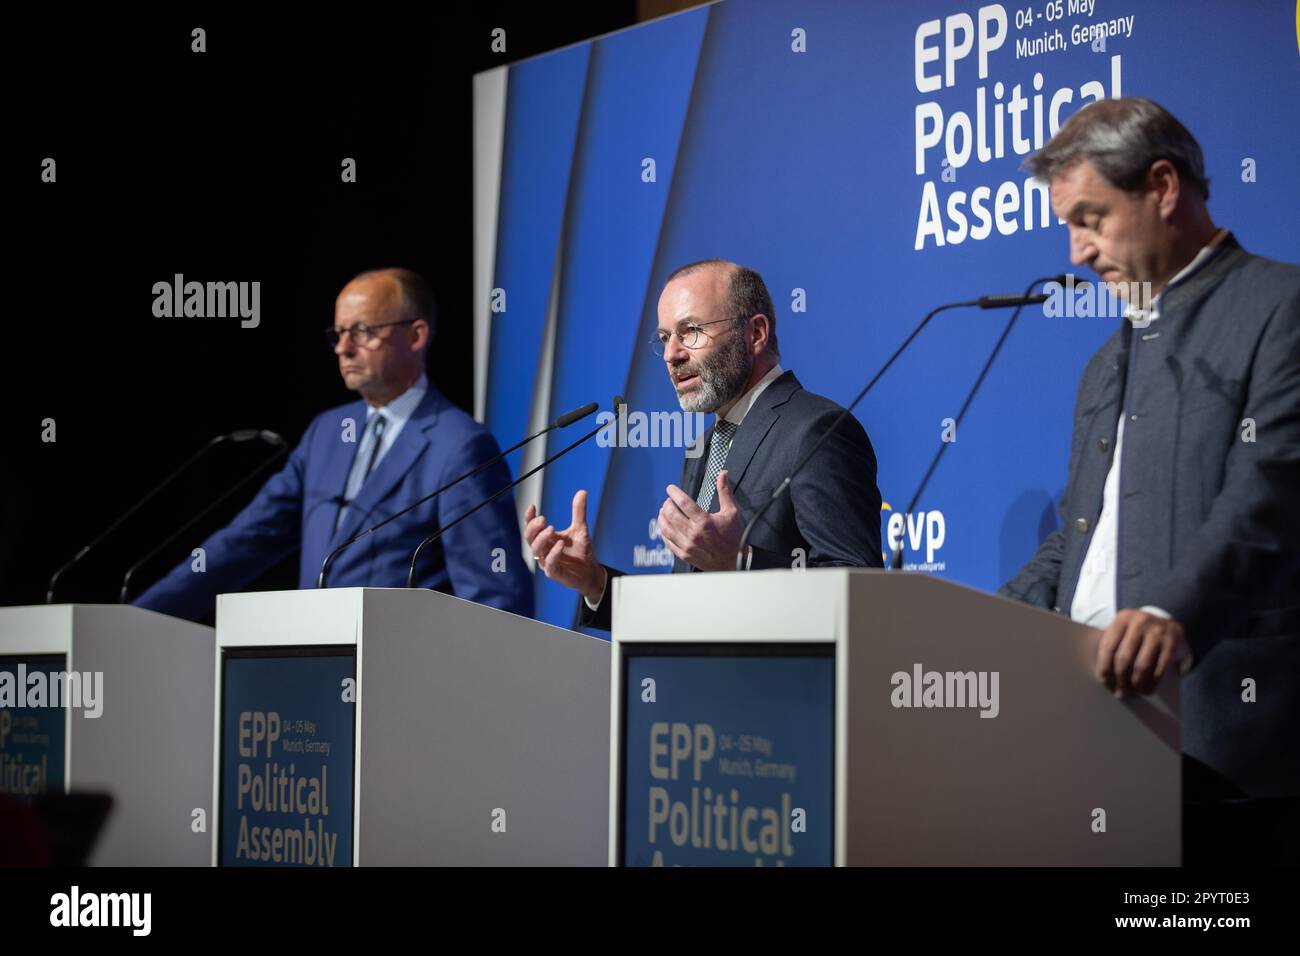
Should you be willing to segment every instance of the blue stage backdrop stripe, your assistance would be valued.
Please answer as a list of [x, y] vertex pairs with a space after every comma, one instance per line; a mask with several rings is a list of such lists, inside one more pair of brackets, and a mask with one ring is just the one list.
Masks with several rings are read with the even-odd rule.
[[[503, 448], [515, 443], [526, 433], [548, 301], [572, 163], [591, 45], [585, 44], [510, 66], [507, 87], [507, 107], [501, 180], [494, 286], [506, 292], [506, 310], [491, 317], [486, 423]], [[520, 474], [521, 450], [508, 458], [512, 477]]]
[[653, 436], [650, 446], [624, 447], [613, 451], [600, 505], [598, 525], [602, 531], [595, 541], [598, 557], [603, 563], [634, 573], [671, 573], [673, 556], [658, 534], [657, 515], [669, 484], [680, 484], [685, 448], [675, 442], [677, 426], [683, 444], [689, 435], [697, 438], [711, 424], [713, 415], [686, 415], [679, 407], [663, 361], [647, 345], [657, 325], [657, 301], [666, 277], [677, 267], [699, 259], [731, 256], [730, 246], [723, 249], [704, 243], [684, 248], [672, 238], [674, 224], [681, 218], [682, 197], [692, 176], [692, 163], [698, 163], [698, 117], [707, 115], [712, 102], [708, 94], [720, 29], [716, 23], [728, 4], [714, 4], [695, 69], [695, 79], [676, 166], [636, 344], [627, 372], [626, 397], [629, 411], [653, 420], [655, 412], [672, 413], [667, 433], [672, 443], [660, 442], [662, 427], [647, 428], [647, 436]]
[[[708, 13], [705, 7], [595, 41], [565, 229], [551, 414], [594, 400], [607, 408], [612, 394], [626, 391], [626, 370], [645, 327], [647, 288]], [[548, 468], [543, 495], [544, 511], [559, 528], [568, 525], [574, 491], [585, 487], [589, 494], [588, 517], [598, 514], [610, 451], [593, 440]], [[539, 577], [538, 617], [565, 626], [572, 624], [577, 598], [573, 593]], [[647, 183], [646, 159], [653, 160], [654, 181]], [[553, 452], [561, 446], [558, 438], [549, 446]]]

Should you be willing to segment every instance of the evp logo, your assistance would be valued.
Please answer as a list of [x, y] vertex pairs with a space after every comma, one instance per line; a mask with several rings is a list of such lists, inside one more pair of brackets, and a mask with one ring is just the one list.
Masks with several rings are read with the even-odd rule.
[[[901, 548], [904, 552], [903, 570], [937, 571], [946, 570], [946, 562], [936, 559], [936, 555], [944, 545], [946, 538], [946, 522], [943, 512], [938, 510], [922, 511], [912, 514], [895, 513], [888, 502], [882, 502], [882, 539], [886, 549], [881, 555], [887, 566], [893, 554]], [[907, 551], [916, 556], [909, 562], [907, 558]], [[924, 563], [916, 560], [924, 553]]]

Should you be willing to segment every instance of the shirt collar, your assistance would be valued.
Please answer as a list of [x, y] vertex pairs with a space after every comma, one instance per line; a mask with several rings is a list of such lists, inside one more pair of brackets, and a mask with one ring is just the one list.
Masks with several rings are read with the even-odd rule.
[[738, 399], [731, 406], [724, 414], [720, 416], [723, 420], [739, 425], [747, 413], [767, 386], [783, 373], [782, 366], [778, 363], [752, 387]]
[[413, 385], [381, 408], [377, 408], [368, 404], [366, 409], [367, 421], [371, 420], [375, 414], [382, 410], [390, 426], [399, 422], [404, 424], [412, 415], [423, 399], [428, 390], [427, 377], [423, 372]]
[[1124, 310], [1124, 317], [1134, 323], [1154, 321], [1159, 318], [1159, 302], [1168, 289], [1183, 281], [1206, 264], [1228, 234], [1227, 228], [1220, 228], [1209, 241], [1184, 268], [1175, 275], [1153, 299], [1149, 309], [1142, 309], [1127, 303]]

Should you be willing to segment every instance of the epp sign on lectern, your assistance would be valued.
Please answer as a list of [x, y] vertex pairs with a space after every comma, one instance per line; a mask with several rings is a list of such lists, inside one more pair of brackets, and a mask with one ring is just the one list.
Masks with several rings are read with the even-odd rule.
[[221, 733], [220, 860], [221, 865], [350, 866], [352, 861], [355, 731], [355, 653], [351, 647], [224, 648], [223, 655]]

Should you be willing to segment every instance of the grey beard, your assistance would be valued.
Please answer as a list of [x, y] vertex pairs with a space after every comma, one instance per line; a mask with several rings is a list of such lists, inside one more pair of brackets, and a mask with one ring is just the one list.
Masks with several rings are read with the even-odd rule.
[[713, 412], [739, 396], [753, 370], [753, 357], [748, 353], [743, 335], [733, 334], [720, 350], [695, 367], [700, 381], [699, 387], [690, 393], [678, 393], [679, 404], [682, 410], [688, 412]]

